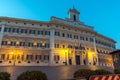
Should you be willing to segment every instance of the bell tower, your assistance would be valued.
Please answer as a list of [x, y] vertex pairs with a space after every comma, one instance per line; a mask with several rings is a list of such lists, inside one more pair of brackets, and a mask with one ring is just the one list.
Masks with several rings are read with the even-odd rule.
[[71, 10], [70, 8], [68, 12], [69, 16], [69, 19], [72, 21], [79, 21], [79, 16], [80, 12], [75, 9], [73, 5], [73, 8]]

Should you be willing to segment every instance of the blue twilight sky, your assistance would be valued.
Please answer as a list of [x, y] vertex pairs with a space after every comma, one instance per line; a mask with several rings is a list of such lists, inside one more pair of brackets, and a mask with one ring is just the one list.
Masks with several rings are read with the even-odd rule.
[[120, 0], [0, 0], [0, 16], [5, 16], [17, 18], [22, 18], [36, 20], [45, 21], [49, 21], [51, 16], [55, 16], [57, 17], [64, 18], [68, 17], [67, 10], [68, 12], [68, 9], [73, 7], [73, 3], [75, 7], [75, 8], [80, 11], [80, 21], [81, 21], [88, 25], [94, 26], [95, 31], [97, 31], [97, 32], [113, 39], [117, 42], [117, 48], [120, 48], [120, 29], [119, 31], [120, 23]]

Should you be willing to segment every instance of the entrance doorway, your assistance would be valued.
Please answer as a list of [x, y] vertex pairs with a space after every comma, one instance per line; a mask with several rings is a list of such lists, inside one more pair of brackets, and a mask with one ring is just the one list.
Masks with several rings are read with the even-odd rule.
[[76, 55], [76, 65], [80, 65], [80, 55]]

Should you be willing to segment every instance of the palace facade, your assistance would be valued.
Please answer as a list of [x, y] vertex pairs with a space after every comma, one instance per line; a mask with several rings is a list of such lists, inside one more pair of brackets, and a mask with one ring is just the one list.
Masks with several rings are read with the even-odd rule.
[[49, 22], [45, 22], [32, 20], [21, 19], [5, 17], [0, 17], [0, 65], [1, 66], [48, 66], [70, 65], [87, 65], [106, 66], [113, 67], [113, 62], [112, 57], [109, 53], [115, 50], [115, 41], [96, 32], [93, 27], [89, 26], [85, 24], [79, 20], [79, 14], [81, 13], [74, 8], [68, 11], [69, 18], [63, 19], [55, 17], [52, 16], [50, 21]]

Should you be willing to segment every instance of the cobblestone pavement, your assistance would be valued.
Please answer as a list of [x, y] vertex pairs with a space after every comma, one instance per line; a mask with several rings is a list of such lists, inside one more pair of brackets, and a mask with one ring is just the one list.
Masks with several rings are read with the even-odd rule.
[[39, 70], [47, 74], [48, 80], [63, 80], [72, 79], [73, 78], [73, 74], [76, 70], [84, 68], [96, 69], [100, 68], [105, 69], [110, 71], [114, 71], [113, 70], [112, 68], [104, 67], [89, 66], [3, 66], [5, 67], [1, 66], [0, 69], [0, 71], [5, 71], [11, 73], [11, 80], [16, 80], [16, 77], [21, 73], [28, 70]]

